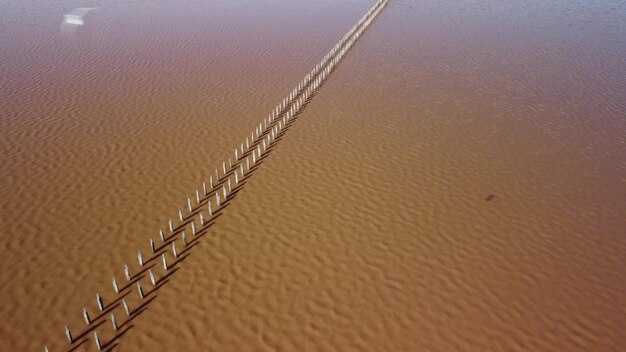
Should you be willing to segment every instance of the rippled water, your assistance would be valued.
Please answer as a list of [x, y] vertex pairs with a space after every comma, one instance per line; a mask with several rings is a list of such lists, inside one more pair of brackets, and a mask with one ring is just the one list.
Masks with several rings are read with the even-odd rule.
[[[181, 267], [180, 274], [120, 342], [122, 350], [243, 350], [255, 348], [351, 350], [619, 350], [624, 342], [626, 240], [624, 236], [626, 92], [626, 4], [622, 1], [392, 1], [339, 67], [247, 189], [216, 226], [217, 239]], [[122, 268], [238, 142], [372, 5], [374, 1], [31, 1], [0, 1], [0, 241], [0, 302], [0, 335], [0, 350], [22, 350], [63, 345], [63, 325], [81, 326], [80, 309], [91, 302], [95, 293], [110, 291], [110, 277]]]

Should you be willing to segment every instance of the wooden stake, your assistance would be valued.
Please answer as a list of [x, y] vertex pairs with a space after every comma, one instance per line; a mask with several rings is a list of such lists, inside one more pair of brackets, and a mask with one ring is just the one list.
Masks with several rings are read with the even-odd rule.
[[202, 212], [201, 211], [199, 215], [200, 219], [200, 222], [203, 227], [204, 225], [204, 217]]
[[141, 252], [140, 251], [139, 249], [137, 252], [137, 259], [140, 266], [142, 267], [144, 264]]
[[152, 253], [154, 254], [156, 251], [154, 240], [151, 237], [150, 240], [150, 245]]
[[122, 302], [122, 303], [125, 311], [128, 317], [129, 315], [130, 317], [131, 313], [129, 306], [125, 300], [124, 298]]
[[99, 294], [100, 293], [96, 293], [96, 298], [98, 306], [101, 312], [102, 311], [104, 310], [104, 304], [102, 298]]
[[144, 299], [144, 293], [142, 288], [140, 282], [137, 282], [137, 286], [138, 292], [139, 295], [142, 300]]
[[166, 259], [165, 253], [163, 253], [162, 256], [162, 262], [164, 270], [168, 271], [168, 265]]
[[65, 327], [65, 334], [67, 339], [70, 344], [73, 344], [73, 338], [71, 333], [70, 328], [67, 324]]
[[154, 285], [152, 286], [156, 286], [156, 281], [155, 276], [152, 270], [153, 269], [149, 269], [149, 275], [151, 282]]
[[112, 325], [113, 330], [116, 332], [118, 331], [118, 327], [117, 322], [115, 316], [113, 312], [111, 312], [110, 317]]
[[114, 289], [117, 294], [119, 294], [119, 287], [117, 281], [115, 277], [113, 277], [112, 280], [112, 284]]
[[82, 311], [83, 317], [87, 325], [91, 325], [91, 320], [88, 313], [87, 309], [84, 306]]
[[125, 275], [128, 281], [132, 280], [131, 279], [130, 272], [128, 265], [125, 264], [124, 269]]
[[178, 258], [178, 254], [176, 250], [176, 244], [174, 241], [172, 244], [172, 248], [173, 254], [175, 258]]
[[97, 332], [94, 332], [94, 340], [96, 344], [98, 351], [100, 351], [102, 350], [102, 346]]

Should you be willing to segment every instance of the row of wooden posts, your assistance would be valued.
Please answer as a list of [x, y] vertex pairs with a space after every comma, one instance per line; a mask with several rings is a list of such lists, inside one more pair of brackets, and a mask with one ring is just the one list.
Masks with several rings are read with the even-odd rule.
[[[200, 227], [204, 227], [217, 211], [222, 207], [246, 176], [274, 143], [279, 135], [302, 108], [304, 104], [320, 86], [389, 0], [379, 0], [324, 57], [296, 86], [255, 129], [234, 151], [233, 157], [228, 159], [228, 169], [226, 161], [222, 162], [221, 171], [216, 169], [214, 175], [209, 176], [207, 185], [206, 181], [202, 183], [202, 190], [196, 190], [194, 196], [187, 199], [188, 218], [185, 218], [183, 209], [178, 209], [178, 225], [176, 229], [171, 216], [167, 222], [167, 231], [170, 237], [166, 237], [166, 231], [162, 228], [158, 231], [161, 247], [157, 248], [156, 240], [149, 238], [150, 251], [153, 257], [146, 261], [141, 250], [137, 251], [137, 260], [139, 267], [144, 269], [136, 274], [139, 278], [134, 278], [128, 265], [124, 265], [124, 276], [128, 284], [122, 288], [115, 276], [111, 279], [116, 295], [131, 287], [134, 281], [138, 296], [142, 301], [161, 283], [150, 266], [147, 270], [152, 290], [146, 293], [140, 281], [145, 276], [138, 276], [145, 272], [146, 264], [160, 255], [163, 272], [167, 273], [179, 258], [181, 254], [178, 250], [175, 236], [180, 234], [184, 252], [193, 240], [187, 237], [187, 220], [190, 225], [191, 236], [195, 238], [200, 233], [194, 216], [198, 215]], [[128, 321], [134, 313], [123, 295], [121, 301]], [[83, 319], [88, 327], [95, 323], [85, 306], [82, 310]], [[101, 295], [96, 292], [96, 302], [102, 315], [107, 308]], [[109, 315], [113, 331], [116, 332], [121, 328], [113, 311]], [[105, 347], [97, 331], [93, 331], [93, 339], [99, 351]], [[77, 341], [72, 334], [70, 327], [65, 325], [65, 335], [71, 346]], [[171, 253], [175, 262], [168, 263], [167, 255], [170, 251], [166, 248], [171, 240]], [[49, 346], [45, 346], [44, 351], [50, 352]], [[204, 216], [205, 207], [208, 217]], [[206, 200], [206, 206], [202, 205]]]

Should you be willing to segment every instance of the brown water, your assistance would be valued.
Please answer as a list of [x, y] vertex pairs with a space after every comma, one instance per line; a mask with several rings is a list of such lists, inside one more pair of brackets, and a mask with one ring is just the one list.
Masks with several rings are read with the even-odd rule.
[[[621, 1], [391, 1], [270, 154], [148, 306], [109, 347], [119, 350], [294, 350], [449, 350], [616, 351], [624, 348], [626, 318], [625, 158], [626, 98], [626, 5]], [[0, 2], [0, 241], [0, 351], [41, 350], [46, 343], [55, 351], [67, 349], [62, 327], [69, 323], [76, 335], [85, 328], [80, 313], [84, 305], [96, 316], [95, 292], [112, 299], [111, 276], [122, 279], [122, 265], [135, 262], [136, 249], [148, 250], [147, 243], [214, 169], [372, 5], [374, 1], [72, 1], [49, 2], [8, 0]], [[99, 7], [84, 15], [84, 26], [61, 26], [63, 15], [78, 7]], [[105, 340], [114, 337], [108, 321], [97, 329]], [[90, 339], [78, 349], [95, 350]], [[133, 291], [131, 305], [141, 304]], [[121, 307], [114, 310], [123, 322]]]

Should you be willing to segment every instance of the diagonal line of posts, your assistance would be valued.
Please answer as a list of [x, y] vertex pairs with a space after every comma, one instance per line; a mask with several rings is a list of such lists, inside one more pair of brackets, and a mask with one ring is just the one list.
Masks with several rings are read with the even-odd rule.
[[[92, 317], [84, 306], [82, 312], [86, 327], [75, 335], [68, 325], [64, 326], [67, 343], [63, 348], [74, 351], [91, 340], [99, 351], [112, 349], [118, 344], [120, 339], [130, 328], [129, 323], [138, 317], [155, 298], [157, 290], [164, 286], [178, 269], [178, 265], [189, 255], [191, 250], [214, 223], [244, 185], [246, 181], [273, 149], [276, 144], [295, 120], [302, 112], [307, 103], [322, 85], [375, 18], [390, 0], [379, 0], [341, 39], [303, 79], [277, 105], [234, 150], [233, 154], [217, 168], [194, 194], [187, 200], [185, 209], [179, 207], [175, 221], [170, 217], [165, 228], [161, 228], [157, 239], [149, 238], [149, 251], [137, 251], [137, 266], [124, 265], [124, 276], [120, 281], [115, 277], [111, 278], [114, 294], [106, 301], [100, 294], [96, 293], [97, 310]], [[44, 352], [51, 352], [50, 347], [44, 346]], [[102, 325], [111, 325], [107, 329]], [[136, 296], [131, 292], [136, 290]]]

